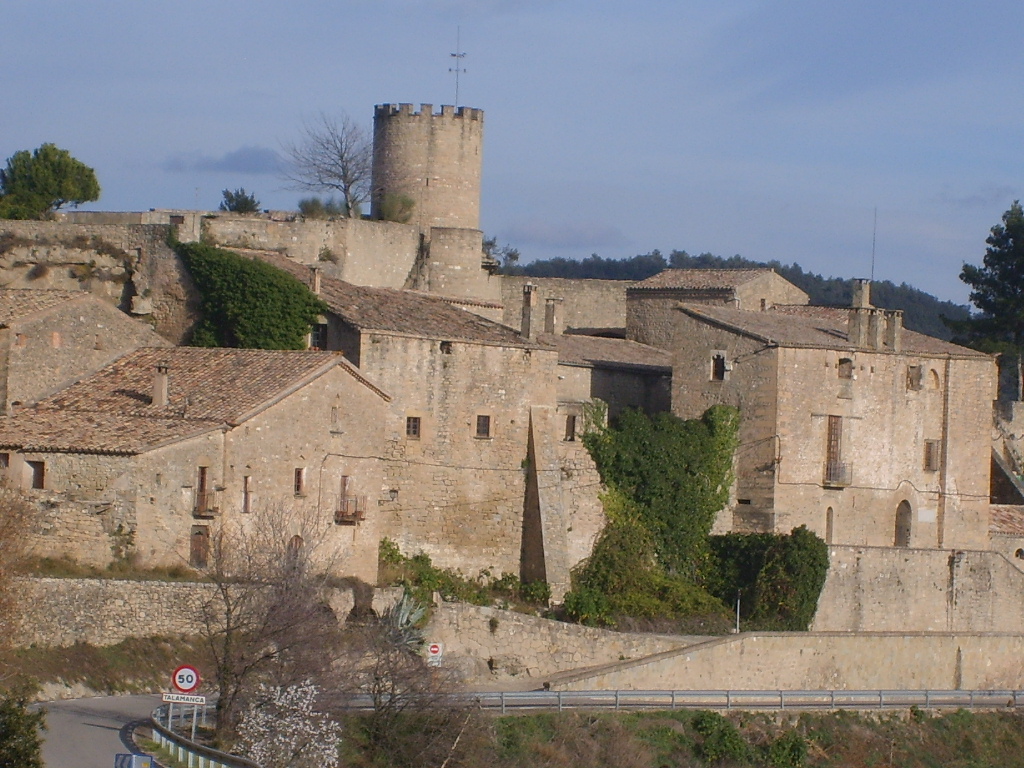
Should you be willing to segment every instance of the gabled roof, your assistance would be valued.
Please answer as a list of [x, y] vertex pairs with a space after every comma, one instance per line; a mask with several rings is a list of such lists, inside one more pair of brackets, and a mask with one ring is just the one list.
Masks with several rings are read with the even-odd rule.
[[86, 292], [78, 291], [23, 289], [14, 289], [6, 288], [0, 290], [0, 326], [7, 326], [18, 319], [42, 311], [73, 301], [92, 296]]
[[733, 289], [761, 276], [774, 274], [774, 270], [766, 268], [758, 269], [667, 269], [651, 277], [630, 286], [629, 290], [689, 290], [700, 291]]
[[[122, 357], [100, 371], [10, 417], [0, 419], [0, 446], [21, 448], [25, 450], [118, 453], [136, 453], [202, 432], [231, 427], [248, 419], [333, 368], [340, 367], [384, 399], [391, 399], [368, 381], [338, 353], [309, 351], [282, 351], [176, 347], [139, 349]], [[156, 365], [167, 364], [169, 405], [158, 406], [151, 403]]]
[[1024, 537], [1024, 506], [1012, 505], [990, 505], [990, 533]]
[[[770, 344], [781, 346], [849, 350], [859, 349], [848, 340], [849, 308], [794, 305], [780, 306], [763, 311], [749, 311], [709, 305], [679, 304], [680, 310], [695, 318]], [[974, 350], [905, 329], [901, 333], [901, 353], [909, 355], [971, 357], [985, 358], [990, 356]]]
[[[432, 339], [475, 342], [493, 345], [534, 348], [540, 346], [522, 337], [516, 330], [454, 306], [458, 300], [411, 291], [357, 286], [335, 278], [322, 275], [320, 298], [328, 304], [331, 312], [360, 331], [380, 331]], [[263, 251], [241, 251], [245, 255], [258, 258], [291, 274], [307, 285], [312, 284], [312, 268], [275, 253]]]
[[663, 350], [629, 340], [581, 335], [555, 335], [543, 334], [538, 338], [544, 342], [552, 344], [558, 349], [558, 364], [624, 369], [671, 374], [672, 366], [671, 354]]

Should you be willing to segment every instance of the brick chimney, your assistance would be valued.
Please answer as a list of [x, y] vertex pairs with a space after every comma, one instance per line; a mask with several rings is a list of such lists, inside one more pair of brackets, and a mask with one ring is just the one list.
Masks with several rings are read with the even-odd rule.
[[311, 290], [314, 294], [319, 296], [321, 292], [321, 271], [319, 267], [312, 267], [311, 272], [312, 272], [311, 281], [312, 281]]
[[532, 340], [536, 337], [536, 333], [535, 320], [533, 316], [534, 312], [536, 296], [536, 286], [527, 282], [523, 287], [523, 303], [522, 314], [521, 337]]
[[169, 365], [164, 361], [156, 366], [153, 384], [152, 404], [156, 406], [167, 406], [169, 401], [168, 388], [169, 390], [168, 379]]

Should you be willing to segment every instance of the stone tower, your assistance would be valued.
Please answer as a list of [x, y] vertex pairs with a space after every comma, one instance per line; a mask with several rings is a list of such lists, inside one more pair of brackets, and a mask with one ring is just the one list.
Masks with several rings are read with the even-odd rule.
[[383, 104], [375, 106], [372, 176], [371, 218], [388, 218], [389, 209], [401, 205], [400, 198], [406, 197], [414, 203], [408, 223], [416, 225], [423, 231], [433, 228], [479, 229], [481, 166], [484, 110], [464, 107], [442, 106], [440, 113], [434, 113], [432, 104], [421, 104], [419, 111], [413, 111], [413, 104]]

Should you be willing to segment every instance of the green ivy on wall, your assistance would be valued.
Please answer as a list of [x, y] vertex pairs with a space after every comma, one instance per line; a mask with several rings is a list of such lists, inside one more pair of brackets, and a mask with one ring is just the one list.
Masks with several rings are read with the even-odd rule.
[[192, 346], [270, 349], [306, 349], [306, 338], [317, 318], [328, 310], [327, 305], [313, 294], [303, 283], [287, 273], [263, 262], [245, 258], [230, 251], [199, 243], [175, 243], [174, 247], [193, 279], [201, 296], [200, 307], [202, 318], [194, 330], [190, 342]]
[[613, 426], [597, 428], [584, 434], [583, 440], [597, 466], [603, 482], [635, 503], [637, 515], [651, 535], [658, 561], [666, 570], [696, 580], [708, 555], [707, 542], [716, 514], [727, 502], [732, 476], [732, 463], [739, 427], [739, 412], [735, 408], [718, 405], [708, 409], [700, 419], [683, 420], [666, 412], [650, 417], [638, 410], [626, 410]]

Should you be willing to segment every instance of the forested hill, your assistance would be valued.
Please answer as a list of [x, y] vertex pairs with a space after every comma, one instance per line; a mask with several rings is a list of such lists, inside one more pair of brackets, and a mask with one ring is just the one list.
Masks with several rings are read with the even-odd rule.
[[[593, 255], [580, 261], [559, 258], [505, 267], [505, 273], [538, 277], [585, 278], [637, 281], [645, 279], [667, 268], [770, 268], [809, 294], [811, 305], [849, 305], [852, 297], [852, 279], [828, 278], [805, 271], [797, 264], [784, 265], [777, 261], [757, 262], [737, 256], [726, 258], [706, 253], [694, 257], [683, 251], [673, 251], [667, 259], [658, 250], [628, 259], [608, 259]], [[941, 319], [943, 315], [954, 320], [966, 319], [969, 315], [968, 307], [939, 299], [904, 283], [898, 286], [888, 280], [872, 283], [871, 299], [874, 306], [903, 310], [905, 326], [916, 331], [947, 340], [951, 338], [951, 333]]]

